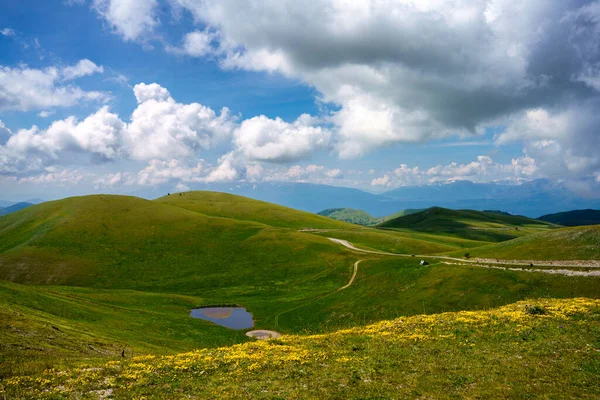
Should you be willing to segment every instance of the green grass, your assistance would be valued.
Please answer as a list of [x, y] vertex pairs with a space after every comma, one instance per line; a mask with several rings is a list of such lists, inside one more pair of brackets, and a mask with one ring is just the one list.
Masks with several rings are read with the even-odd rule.
[[362, 210], [358, 210], [349, 208], [334, 208], [330, 209], [325, 209], [317, 214], [337, 220], [365, 226], [374, 226], [383, 222], [403, 216], [423, 211], [423, 209], [409, 209], [403, 210], [388, 216], [377, 218]]
[[546, 232], [541, 232], [509, 241], [481, 247], [472, 250], [471, 255], [475, 257], [506, 259], [543, 260], [600, 260], [600, 225], [558, 229]]
[[[11, 398], [94, 398], [109, 394], [117, 399], [141, 398], [156, 399], [180, 397], [217, 398], [303, 399], [308, 398], [416, 398], [452, 399], [459, 398], [599, 398], [600, 384], [597, 378], [600, 371], [600, 302], [586, 299], [559, 300], [534, 299], [492, 310], [407, 317], [318, 336], [285, 336], [269, 342], [252, 342], [236, 346], [183, 353], [172, 357], [144, 356], [122, 361], [116, 359], [94, 368], [82, 367], [59, 372], [51, 371], [36, 377], [15, 377], [0, 383], [0, 392]], [[528, 303], [546, 310], [544, 315], [527, 314]]]
[[449, 252], [459, 249], [471, 248], [488, 244], [490, 242], [484, 242], [465, 239], [448, 236], [429, 234], [404, 230], [362, 228], [350, 230], [328, 230], [324, 232], [310, 232], [319, 236], [336, 238], [346, 240], [361, 248], [369, 250], [376, 250], [401, 254], [433, 254]]
[[155, 202], [172, 205], [199, 213], [211, 216], [229, 218], [238, 220], [258, 222], [275, 227], [289, 228], [293, 229], [316, 228], [352, 228], [352, 225], [326, 217], [273, 204], [226, 193], [203, 191], [194, 191], [157, 198]]
[[[479, 215], [460, 211], [453, 223], [445, 211], [429, 230], [422, 221], [405, 228], [381, 229], [359, 227], [312, 214], [226, 194], [193, 192], [149, 201], [133, 197], [101, 195], [71, 198], [34, 206], [0, 218], [0, 380], [19, 375], [42, 376], [45, 368], [76, 370], [81, 363], [97, 366], [118, 357], [125, 347], [130, 354], [170, 355], [199, 348], [212, 349], [248, 341], [244, 334], [189, 317], [190, 308], [211, 304], [239, 304], [253, 313], [257, 328], [277, 330], [285, 334], [329, 333], [393, 318], [460, 310], [483, 310], [530, 298], [600, 297], [600, 279], [489, 269], [433, 262], [425, 268], [417, 265], [419, 259], [358, 254], [328, 240], [327, 236], [348, 240], [360, 247], [407, 254], [495, 254], [494, 258], [511, 258], [524, 247], [533, 254], [598, 258], [598, 230], [549, 230], [552, 226], [517, 217]], [[193, 390], [196, 384], [183, 377], [170, 376], [155, 382], [162, 388]], [[353, 390], [336, 392], [331, 385], [324, 394], [355, 397], [384, 396], [386, 392]], [[285, 378], [281, 397], [317, 396], [318, 392], [294, 392]], [[144, 388], [127, 389], [118, 385], [120, 397], [145, 396]], [[352, 274], [354, 262], [362, 258], [354, 284], [340, 292]], [[382, 376], [400, 380], [406, 372], [382, 368]], [[513, 235], [539, 233], [500, 243], [489, 243]], [[222, 378], [223, 388], [240, 384], [234, 379]], [[396, 357], [414, 357], [413, 351], [404, 349]], [[508, 357], [491, 341], [489, 350]], [[383, 361], [378, 349], [368, 357]], [[344, 367], [331, 372], [339, 375], [349, 371]], [[422, 395], [437, 397], [435, 392], [422, 391]], [[372, 368], [370, 361], [355, 368]], [[420, 366], [431, 370], [433, 366], [424, 362]], [[287, 371], [294, 376], [302, 368]], [[357, 332], [356, 341], [365, 340]], [[511, 230], [511, 235], [497, 233]], [[303, 228], [318, 229], [299, 232]]]
[[452, 236], [472, 240], [492, 242], [499, 242], [530, 234], [538, 231], [558, 227], [553, 224], [524, 217], [503, 215], [491, 212], [484, 212], [469, 210], [453, 210], [437, 207], [433, 207], [424, 211], [397, 218], [381, 223], [377, 227], [392, 229], [409, 229], [413, 231], [448, 236]]
[[281, 327], [293, 320], [294, 327], [303, 326], [306, 331], [315, 332], [330, 331], [404, 316], [466, 310], [483, 310], [530, 298], [570, 298], [577, 297], [600, 298], [600, 277], [569, 277], [558, 275], [481, 268], [472, 266], [448, 265], [430, 260], [431, 266], [419, 266], [419, 259], [374, 259], [361, 262], [354, 284], [347, 289], [323, 298], [303, 303], [303, 305], [285, 314]]

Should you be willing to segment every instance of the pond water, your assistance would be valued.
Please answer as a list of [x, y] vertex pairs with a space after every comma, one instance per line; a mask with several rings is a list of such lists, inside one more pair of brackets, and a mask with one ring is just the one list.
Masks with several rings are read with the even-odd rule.
[[190, 313], [191, 317], [197, 318], [209, 321], [221, 326], [223, 326], [231, 329], [240, 330], [250, 328], [254, 326], [252, 315], [242, 307], [206, 307], [204, 308], [200, 308], [192, 309]]

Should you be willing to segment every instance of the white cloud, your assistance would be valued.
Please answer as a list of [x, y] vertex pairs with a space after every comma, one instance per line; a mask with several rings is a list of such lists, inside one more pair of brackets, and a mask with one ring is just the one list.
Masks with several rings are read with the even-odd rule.
[[75, 185], [83, 181], [88, 177], [87, 173], [77, 170], [73, 170], [65, 168], [60, 170], [55, 168], [50, 167], [42, 174], [19, 178], [16, 182], [23, 184], [48, 184], [64, 186], [65, 185]]
[[81, 59], [76, 65], [67, 67], [62, 70], [63, 80], [71, 80], [86, 76], [92, 75], [96, 73], [103, 73], [105, 69], [101, 66], [99, 66], [87, 59]]
[[371, 185], [374, 186], [383, 186], [385, 187], [390, 186], [390, 179], [389, 175], [385, 174], [382, 177], [376, 178], [371, 181]]
[[0, 30], [0, 34], [4, 36], [15, 36], [16, 34], [16, 33], [13, 29], [9, 28], [4, 28]]
[[75, 117], [55, 121], [45, 130], [40, 130], [36, 125], [29, 129], [22, 129], [11, 135], [5, 145], [0, 147], [0, 172], [9, 173], [20, 175], [34, 171], [38, 171], [53, 164], [72, 161], [67, 154], [79, 154], [91, 156], [99, 160], [114, 159], [118, 157], [121, 146], [121, 140], [125, 124], [105, 106], [82, 121], [78, 121]]
[[[229, 138], [236, 125], [235, 120], [224, 107], [218, 115], [211, 109], [198, 103], [184, 104], [176, 102], [166, 89], [156, 84], [138, 84], [133, 89], [139, 104], [133, 112], [129, 124], [123, 121], [106, 106], [81, 121], [72, 116], [62, 120], [55, 121], [46, 129], [41, 129], [36, 126], [11, 134], [6, 143], [0, 146], [0, 173], [21, 175], [42, 170], [50, 165], [97, 162], [120, 159], [145, 160], [155, 160], [150, 168], [157, 169], [160, 165], [157, 161], [170, 162], [174, 159], [189, 160], [194, 159], [200, 151], [207, 150], [219, 142]], [[224, 164], [219, 172], [214, 172], [215, 176], [223, 175], [227, 165]], [[156, 171], [150, 171], [147, 176], [158, 176]], [[42, 112], [39, 116], [48, 116], [50, 112]]]
[[73, 73], [77, 70], [77, 66], [61, 69], [54, 67], [50, 67], [43, 69], [32, 69], [23, 64], [15, 68], [0, 66], [0, 110], [17, 110], [24, 111], [54, 107], [67, 106], [72, 106], [82, 101], [106, 101], [110, 97], [107, 93], [96, 91], [85, 91], [79, 87], [71, 85], [66, 85], [59, 83], [68, 76], [73, 77]]
[[145, 41], [155, 28], [161, 24], [156, 14], [158, 5], [158, 0], [93, 0], [93, 7], [115, 32], [123, 37], [127, 41]]
[[238, 180], [243, 178], [245, 174], [245, 165], [241, 161], [237, 159], [233, 153], [228, 153], [221, 157], [220, 157], [218, 166], [212, 170], [204, 180], [206, 182], [225, 182]]
[[178, 192], [185, 192], [190, 190], [190, 187], [180, 182], [175, 186], [175, 190]]
[[139, 104], [133, 113], [126, 131], [125, 141], [131, 158], [138, 160], [144, 160], [157, 159], [166, 160], [190, 157], [199, 151], [209, 149], [220, 141], [229, 137], [235, 126], [235, 120], [230, 114], [228, 108], [223, 108], [218, 115], [210, 108], [197, 103], [186, 104], [178, 103], [172, 98], [166, 89], [156, 84], [147, 85], [142, 83], [134, 86], [134, 92]]
[[517, 114], [509, 120], [507, 128], [496, 139], [497, 144], [504, 144], [516, 141], [524, 141], [526, 153], [535, 159], [537, 165], [546, 175], [561, 178], [571, 178], [592, 175], [600, 170], [600, 116], [597, 111], [600, 105], [600, 101], [592, 100], [582, 103], [575, 103], [563, 109], [548, 109], [540, 108], [528, 110]]
[[137, 174], [137, 183], [141, 185], [155, 185], [175, 180], [179, 180], [185, 182], [201, 182], [210, 167], [202, 160], [198, 161], [196, 165], [190, 166], [175, 159], [167, 161], [157, 160], [151, 160], [148, 165]]
[[329, 177], [332, 178], [339, 179], [343, 178], [343, 173], [339, 168], [335, 168], [330, 170], [325, 174]]
[[315, 150], [324, 149], [329, 145], [330, 132], [325, 128], [315, 125], [314, 119], [305, 114], [292, 123], [286, 122], [279, 118], [271, 119], [263, 115], [244, 120], [234, 134], [234, 143], [238, 150], [251, 160], [279, 163], [292, 162], [310, 157]]
[[526, 156], [512, 159], [508, 165], [494, 162], [490, 156], [478, 156], [476, 161], [464, 164], [455, 162], [445, 165], [439, 165], [426, 169], [422, 169], [417, 166], [411, 167], [403, 163], [398, 168], [372, 180], [370, 185], [388, 187], [422, 185], [437, 182], [447, 182], [459, 180], [469, 180], [477, 182], [483, 182], [497, 180], [513, 180], [523, 178], [535, 178], [539, 171], [533, 158]]
[[38, 112], [38, 116], [42, 118], [46, 118], [56, 113], [54, 112], [56, 111], [50, 110], [51, 111], [44, 110], [39, 113]]
[[419, 142], [456, 135], [463, 137], [480, 133], [511, 115], [527, 109], [545, 109], [594, 96], [584, 86], [598, 89], [600, 85], [600, 2], [569, 0], [558, 2], [534, 0], [517, 4], [509, 0], [442, 0], [438, 1], [396, 0], [349, 2], [334, 0], [314, 0], [310, 7], [293, 0], [263, 0], [241, 3], [235, 0], [172, 0], [179, 7], [190, 11], [198, 25], [215, 33], [212, 43], [223, 67], [272, 72], [303, 81], [317, 89], [321, 101], [335, 103], [337, 109], [331, 116], [337, 150], [342, 158], [357, 157], [369, 151], [398, 142]]
[[215, 35], [207, 31], [194, 31], [184, 35], [182, 46], [180, 47], [167, 47], [167, 51], [179, 54], [183, 54], [194, 57], [200, 57], [205, 56], [214, 52], [214, 50], [211, 44], [214, 39], [215, 41]]

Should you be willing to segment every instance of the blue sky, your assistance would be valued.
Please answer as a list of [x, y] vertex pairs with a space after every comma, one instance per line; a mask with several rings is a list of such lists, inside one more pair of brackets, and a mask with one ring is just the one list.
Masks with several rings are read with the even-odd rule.
[[209, 183], [231, 182], [296, 181], [354, 187], [378, 193], [395, 187], [457, 180], [518, 182], [539, 178], [580, 181], [592, 177], [600, 181], [599, 119], [595, 111], [600, 101], [600, 1], [527, 1], [518, 6], [507, 0], [356, 1], [316, 0], [307, 5], [288, 0], [241, 3], [231, 0], [79, 0], [59, 1], [25, 0], [0, 4], [0, 197], [17, 200], [32, 197], [56, 198], [72, 194], [102, 192], [131, 193], [160, 184], [182, 191]]

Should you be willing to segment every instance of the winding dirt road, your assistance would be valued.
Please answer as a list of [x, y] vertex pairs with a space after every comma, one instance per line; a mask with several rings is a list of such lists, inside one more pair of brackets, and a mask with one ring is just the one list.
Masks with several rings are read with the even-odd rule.
[[358, 268], [359, 263], [365, 260], [359, 260], [354, 263], [354, 270], [352, 275], [348, 283], [342, 287], [341, 287], [336, 291], [340, 291], [345, 289], [351, 286], [357, 274]]
[[[481, 263], [491, 263], [499, 265], [524, 266], [531, 267], [533, 263], [536, 266], [561, 267], [573, 267], [600, 268], [600, 262], [595, 260], [579, 260], [557, 261], [525, 260], [501, 260], [479, 259], [475, 258], [469, 259], [465, 259], [446, 256], [424, 255], [418, 255], [391, 253], [387, 252], [362, 249], [358, 248], [346, 240], [334, 238], [327, 238], [330, 240], [352, 250], [363, 253], [402, 257], [413, 257], [446, 260], [457, 261], [463, 264], [467, 263], [479, 267], [490, 268], [490, 265], [481, 265]], [[532, 270], [513, 268], [494, 267], [500, 269], [504, 269], [517, 270], [574, 276], [600, 276], [600, 271], [583, 271], [561, 270], [552, 269], [550, 270], [538, 269]], [[350, 285], [354, 278], [358, 266], [355, 263], [355, 273], [352, 278], [350, 283], [345, 288]]]

